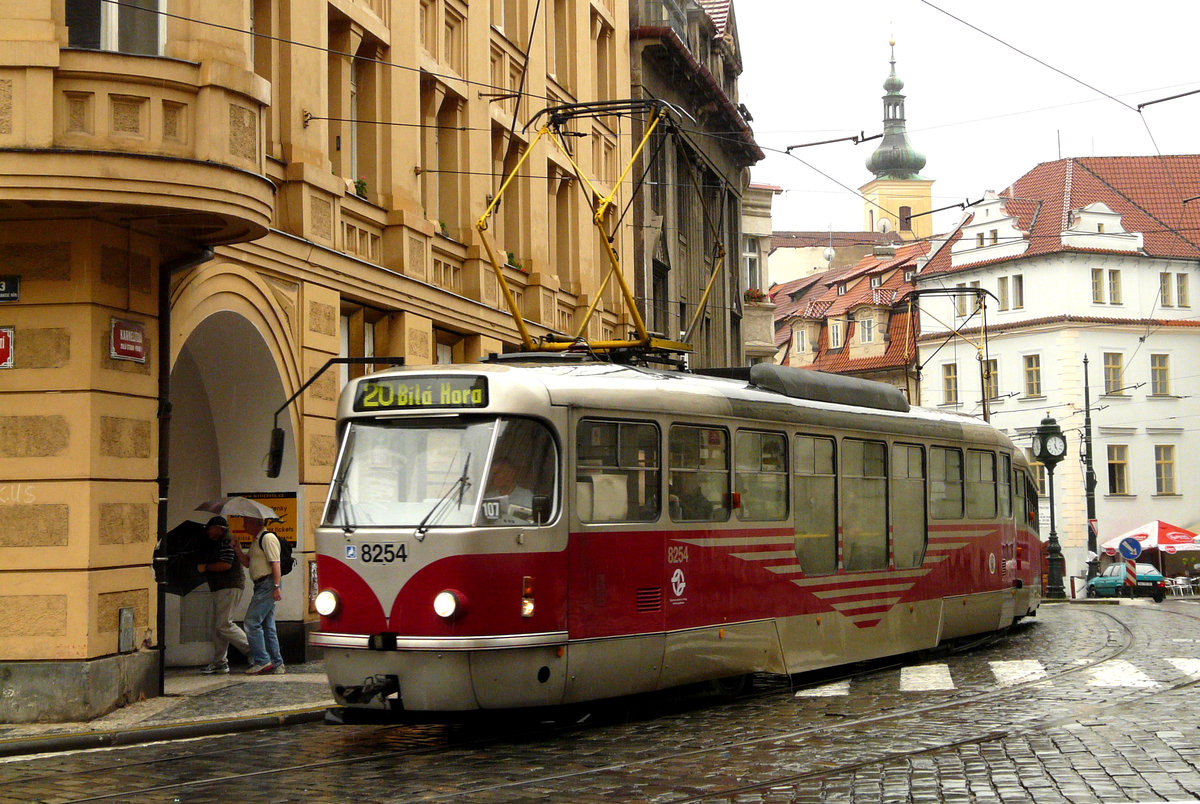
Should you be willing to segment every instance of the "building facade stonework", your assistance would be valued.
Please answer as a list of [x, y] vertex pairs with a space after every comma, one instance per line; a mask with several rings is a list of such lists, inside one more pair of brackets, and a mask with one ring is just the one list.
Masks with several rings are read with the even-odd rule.
[[[0, 276], [19, 278], [19, 296], [0, 303], [0, 327], [11, 328], [13, 368], [0, 370], [0, 673], [0, 721], [89, 718], [154, 691], [160, 645], [172, 664], [208, 661], [207, 593], [159, 596], [150, 562], [160, 530], [183, 523], [197, 503], [235, 493], [289, 495], [300, 566], [286, 578], [278, 617], [287, 655], [300, 659], [311, 613], [312, 531], [319, 519], [337, 448], [334, 421], [339, 384], [365, 367], [333, 367], [286, 408], [283, 403], [332, 358], [380, 356], [417, 364], [470, 361], [516, 347], [519, 340], [474, 226], [501, 180], [531, 146], [533, 117], [543, 106], [629, 96], [629, 8], [614, 0], [460, 2], [456, 0], [214, 0], [178, 8], [161, 0], [131, 7], [94, 0], [28, 0], [5, 6], [0, 85]], [[488, 229], [507, 262], [503, 269], [532, 334], [569, 333], [593, 300], [603, 268], [587, 204], [569, 162], [539, 143]], [[631, 150], [628, 120], [597, 118], [577, 123], [574, 156], [601, 192], [612, 186]], [[629, 323], [610, 284], [586, 335], [610, 339]], [[114, 321], [130, 321], [144, 336], [142, 360], [112, 356]], [[286, 452], [278, 479], [264, 474], [268, 435], [279, 408]], [[627, 262], [632, 237], [622, 228], [613, 247]]]

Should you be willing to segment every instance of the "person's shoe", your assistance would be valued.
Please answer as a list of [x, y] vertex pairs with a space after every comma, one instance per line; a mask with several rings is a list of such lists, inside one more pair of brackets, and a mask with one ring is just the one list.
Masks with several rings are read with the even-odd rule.
[[257, 675], [268, 674], [274, 669], [274, 665], [270, 663], [263, 665], [255, 664], [250, 666], [244, 673], [248, 675]]
[[211, 662], [200, 670], [204, 674], [226, 674], [230, 673], [228, 661], [224, 662]]
[[274, 665], [273, 674], [280, 675], [287, 674], [287, 667], [282, 663], [278, 665]]

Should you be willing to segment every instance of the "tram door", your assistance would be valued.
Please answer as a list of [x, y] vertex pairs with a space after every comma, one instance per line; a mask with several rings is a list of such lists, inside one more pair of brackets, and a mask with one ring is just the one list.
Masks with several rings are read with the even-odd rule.
[[573, 447], [572, 529], [569, 546], [569, 634], [573, 643], [570, 660], [573, 689], [568, 690], [568, 698], [600, 692], [614, 696], [655, 688], [662, 662], [664, 601], [668, 590], [664, 572], [664, 537], [657, 524], [661, 516], [661, 435], [657, 423], [583, 416], [577, 421]]

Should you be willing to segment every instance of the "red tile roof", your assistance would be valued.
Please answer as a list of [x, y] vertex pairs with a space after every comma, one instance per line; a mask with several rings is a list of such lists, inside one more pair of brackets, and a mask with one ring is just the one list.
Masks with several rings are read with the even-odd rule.
[[1023, 255], [979, 262], [952, 269], [948, 252], [942, 260], [932, 260], [921, 276], [964, 270], [1024, 257], [1063, 252], [1110, 253], [1102, 250], [1063, 245], [1061, 235], [1070, 225], [1070, 213], [1101, 201], [1120, 216], [1124, 230], [1143, 233], [1143, 254], [1150, 257], [1195, 259], [1200, 256], [1200, 201], [1185, 205], [1182, 200], [1200, 195], [1200, 155], [1120, 157], [1078, 157], [1039, 164], [1001, 193], [1007, 211], [1014, 216], [1029, 245]]
[[857, 322], [849, 323], [841, 348], [832, 351], [828, 349], [827, 328], [823, 328], [818, 346], [818, 353], [811, 366], [813, 369], [843, 374], [902, 368], [911, 363], [916, 354], [917, 311], [912, 311], [913, 321], [910, 327], [908, 307], [895, 308], [891, 315], [888, 330], [888, 344], [883, 354], [869, 357], [850, 358], [852, 350], [848, 346], [855, 335]]
[[903, 242], [897, 233], [891, 232], [886, 233], [861, 231], [774, 231], [771, 238], [771, 249], [777, 249], [783, 247], [799, 248], [832, 246], [836, 249], [853, 246], [893, 244]]
[[732, 0], [696, 0], [703, 9], [713, 23], [717, 37], [722, 37], [725, 33], [729, 16]]

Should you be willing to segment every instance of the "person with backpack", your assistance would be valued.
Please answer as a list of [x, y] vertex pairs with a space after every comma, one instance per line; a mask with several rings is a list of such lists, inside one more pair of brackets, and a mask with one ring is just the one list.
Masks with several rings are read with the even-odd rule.
[[[259, 523], [258, 533], [252, 540], [248, 552], [244, 551], [237, 539], [233, 542], [241, 564], [248, 568], [253, 582], [253, 594], [244, 618], [245, 629], [251, 652], [251, 665], [245, 672], [250, 675], [287, 673], [281, 653], [275, 623], [275, 603], [281, 599], [281, 540], [275, 533], [265, 528], [265, 523]], [[247, 520], [248, 525], [254, 520]]]

